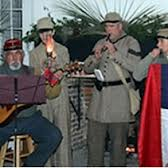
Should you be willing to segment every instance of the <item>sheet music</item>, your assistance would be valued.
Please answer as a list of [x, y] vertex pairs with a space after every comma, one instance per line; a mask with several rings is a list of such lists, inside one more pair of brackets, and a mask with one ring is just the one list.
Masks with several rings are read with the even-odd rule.
[[95, 75], [98, 80], [103, 82], [104, 80], [103, 74], [102, 73], [100, 69], [95, 69], [94, 72]]

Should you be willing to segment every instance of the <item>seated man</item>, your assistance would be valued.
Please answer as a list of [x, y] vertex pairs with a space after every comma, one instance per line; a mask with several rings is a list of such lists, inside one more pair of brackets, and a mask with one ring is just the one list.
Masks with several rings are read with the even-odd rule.
[[[11, 120], [6, 124], [0, 125], [0, 148], [14, 133], [19, 134], [28, 134], [32, 136], [32, 138], [37, 145], [37, 146], [32, 154], [30, 155], [25, 159], [24, 166], [34, 167], [37, 166], [44, 166], [50, 156], [58, 147], [59, 146], [62, 139], [62, 135], [60, 129], [55, 126], [49, 122], [46, 118], [42, 117], [41, 112], [36, 109], [36, 105], [34, 105], [30, 107], [25, 109], [18, 113], [15, 120]], [[27, 66], [23, 65], [23, 60], [24, 54], [22, 48], [22, 43], [20, 40], [16, 39], [10, 39], [5, 42], [4, 47], [4, 63], [0, 68], [0, 75], [8, 75], [15, 76], [23, 74], [27, 75], [29, 74], [33, 74], [33, 69]], [[15, 124], [17, 121], [17, 128], [15, 132]]]

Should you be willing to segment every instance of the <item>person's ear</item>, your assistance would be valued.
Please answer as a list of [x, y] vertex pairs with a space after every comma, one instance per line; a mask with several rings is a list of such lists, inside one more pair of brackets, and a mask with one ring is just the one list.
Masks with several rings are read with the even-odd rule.
[[55, 33], [55, 29], [53, 29], [52, 31], [52, 35], [53, 37]]
[[22, 53], [22, 62], [23, 62], [25, 55], [24, 51], [22, 51], [21, 55]]
[[22, 50], [22, 56], [24, 59], [25, 55], [25, 54]]
[[122, 23], [118, 23], [120, 24], [118, 25], [120, 30], [124, 29], [123, 28], [123, 24]]

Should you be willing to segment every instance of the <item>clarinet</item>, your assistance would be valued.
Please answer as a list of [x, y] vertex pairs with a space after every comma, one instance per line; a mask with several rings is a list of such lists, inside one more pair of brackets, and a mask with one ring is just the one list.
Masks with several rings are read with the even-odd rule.
[[[105, 40], [105, 42], [109, 41], [110, 42], [113, 44], [110, 38], [111, 34], [108, 34]], [[102, 48], [102, 52], [106, 51], [107, 49], [108, 48], [104, 47]]]

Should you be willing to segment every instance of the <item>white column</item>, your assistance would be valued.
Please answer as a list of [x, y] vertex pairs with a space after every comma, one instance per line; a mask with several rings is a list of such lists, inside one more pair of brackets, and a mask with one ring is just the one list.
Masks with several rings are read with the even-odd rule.
[[12, 0], [10, 0], [10, 38], [13, 38], [13, 13]]
[[[31, 26], [33, 22], [34, 10], [33, 1], [35, 0], [22, 0], [22, 34], [23, 38], [25, 36], [27, 31], [31, 30], [32, 27]], [[29, 51], [27, 45], [28, 44], [23, 43], [23, 48], [25, 53], [24, 64], [29, 65]]]
[[3, 62], [2, 57], [2, 50], [3, 46], [2, 41], [2, 33], [0, 33], [0, 66]]

